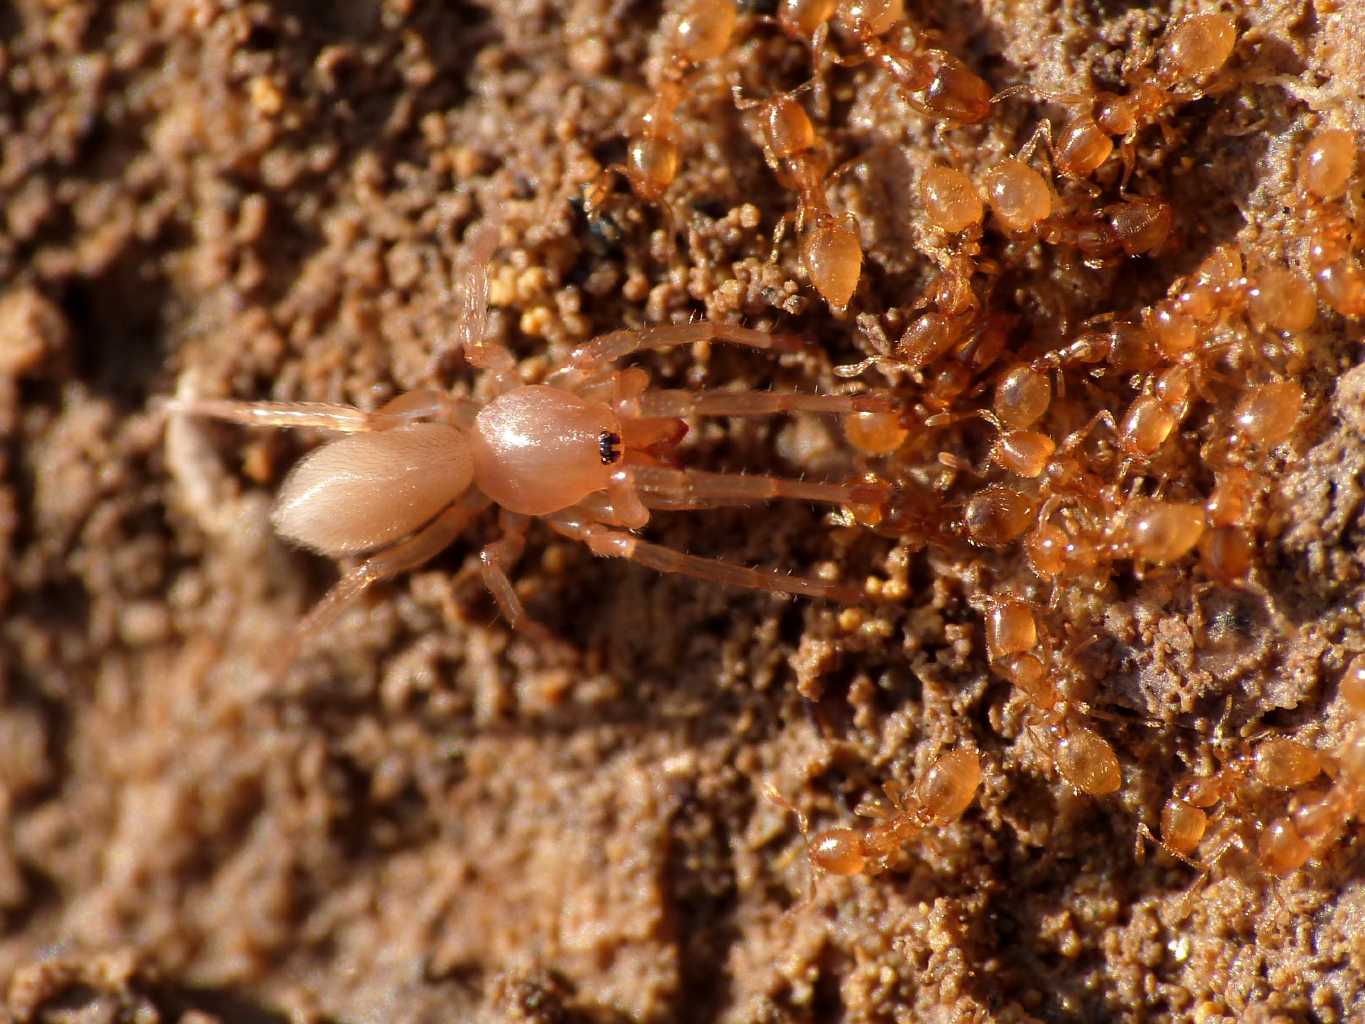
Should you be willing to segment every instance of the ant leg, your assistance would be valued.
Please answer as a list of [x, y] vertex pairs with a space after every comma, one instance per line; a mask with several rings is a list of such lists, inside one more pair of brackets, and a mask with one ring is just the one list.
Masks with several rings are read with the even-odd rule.
[[668, 261], [670, 268], [675, 272], [684, 276], [686, 272], [686, 264], [683, 258], [682, 250], [678, 243], [678, 233], [682, 225], [672, 205], [662, 198], [655, 200], [663, 215]]
[[1200, 872], [1207, 873], [1211, 868], [1170, 846], [1163, 838], [1152, 832], [1150, 828], [1144, 823], [1138, 823], [1136, 831], [1134, 849], [1135, 860], [1140, 864], [1145, 860], [1146, 850], [1145, 843], [1150, 843], [1186, 865]]
[[595, 214], [611, 193], [614, 182], [618, 176], [629, 181], [630, 173], [626, 167], [620, 164], [614, 164], [602, 169], [592, 183], [585, 192], [583, 198], [585, 212], [591, 216]]
[[1065, 438], [1059, 449], [1062, 453], [1069, 454], [1082, 444], [1087, 437], [1100, 425], [1108, 427], [1111, 432], [1118, 436], [1119, 430], [1117, 422], [1111, 410], [1102, 410], [1091, 418], [1086, 424], [1074, 431]]
[[[800, 215], [787, 211], [779, 220], [775, 226], [772, 235], [770, 253], [768, 263], [779, 263], [781, 242], [793, 225], [798, 222]], [[798, 225], [798, 233], [800, 229]]]
[[731, 564], [723, 561], [689, 555], [644, 541], [634, 535], [593, 523], [567, 510], [547, 519], [549, 526], [560, 534], [587, 544], [594, 554], [636, 561], [660, 572], [683, 575], [706, 581], [765, 591], [855, 603], [862, 596], [856, 587], [808, 578], [783, 575]]
[[1041, 143], [1049, 157], [1053, 150], [1052, 126], [1050, 121], [1042, 118], [1029, 138], [1020, 148], [1016, 155], [1016, 159], [1026, 163]]
[[812, 76], [810, 80], [813, 106], [817, 116], [822, 120], [828, 120], [830, 112], [829, 90], [826, 78], [826, 63], [831, 52], [828, 40], [830, 29], [828, 22], [820, 24], [810, 39]]
[[796, 816], [806, 852], [807, 872], [807, 903], [813, 903], [816, 896], [815, 866], [811, 851], [809, 822], [806, 814], [783, 797], [772, 783], [765, 783], [764, 788], [765, 794], [769, 800]]
[[289, 640], [271, 659], [270, 677], [280, 679], [308, 639], [325, 629], [342, 612], [374, 584], [424, 564], [449, 545], [490, 502], [483, 494], [473, 493], [451, 506], [415, 534], [395, 545], [371, 556], [343, 576], [295, 627]]
[[503, 617], [512, 628], [543, 645], [557, 648], [563, 645], [548, 629], [528, 616], [507, 575], [507, 569], [521, 557], [525, 546], [525, 535], [530, 523], [529, 517], [504, 511], [500, 513], [499, 522], [503, 532], [499, 540], [489, 543], [480, 552], [480, 570], [483, 582], [494, 598]]
[[617, 331], [602, 335], [577, 348], [571, 355], [565, 371], [585, 376], [636, 352], [663, 349], [701, 342], [724, 341], [760, 349], [783, 351], [800, 351], [806, 347], [805, 340], [797, 335], [772, 333], [729, 324], [702, 321], [697, 323], [652, 325], [638, 329]]
[[681, 470], [660, 466], [637, 466], [630, 469], [632, 481], [646, 504], [654, 497], [670, 502], [684, 502], [689, 508], [762, 502], [776, 499], [799, 500], [840, 506], [850, 504], [877, 504], [887, 498], [887, 486], [860, 483], [848, 484], [823, 483], [760, 475], [713, 473], [696, 470]]
[[868, 153], [860, 153], [842, 162], [827, 172], [824, 183], [827, 188], [838, 182], [845, 175], [857, 169], [868, 165]]
[[761, 416], [792, 412], [845, 414], [863, 412], [892, 412], [896, 404], [886, 396], [866, 394], [854, 395], [826, 395], [776, 391], [718, 390], [689, 391], [685, 389], [667, 390], [645, 391], [639, 398], [639, 416], [649, 418], [685, 418], [693, 416]]
[[1027, 84], [1016, 84], [994, 92], [991, 98], [991, 104], [998, 104], [1017, 95], [1024, 95], [1033, 99], [1041, 98], [1036, 90]]
[[398, 396], [377, 410], [369, 412], [348, 405], [329, 403], [264, 401], [250, 402], [226, 399], [208, 399], [189, 397], [174, 397], [165, 407], [172, 414], [206, 417], [255, 427], [314, 428], [349, 433], [387, 430], [420, 420], [440, 420], [463, 425], [471, 421], [478, 408], [476, 404], [435, 390], [423, 389]]
[[1132, 137], [1125, 137], [1120, 146], [1120, 154], [1123, 167], [1123, 171], [1119, 188], [1119, 195], [1121, 199], [1127, 199], [1129, 195], [1127, 190], [1129, 182], [1136, 168], [1136, 149]]

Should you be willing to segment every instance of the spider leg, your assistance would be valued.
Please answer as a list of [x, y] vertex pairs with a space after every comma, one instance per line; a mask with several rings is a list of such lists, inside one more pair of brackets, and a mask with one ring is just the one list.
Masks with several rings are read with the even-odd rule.
[[692, 416], [759, 416], [790, 412], [847, 414], [861, 412], [886, 412], [894, 410], [894, 404], [888, 397], [877, 395], [826, 395], [779, 391], [715, 390], [694, 391], [675, 389], [646, 391], [638, 398], [639, 416], [655, 418], [684, 418]]
[[486, 338], [489, 291], [489, 262], [498, 245], [502, 217], [495, 215], [482, 222], [470, 232], [458, 260], [454, 276], [453, 328], [439, 341], [431, 361], [431, 371], [438, 374], [452, 352], [462, 350], [471, 366], [485, 371], [493, 377], [497, 392], [510, 390], [522, 384], [515, 359], [506, 346]]
[[859, 483], [845, 484], [826, 483], [759, 475], [716, 473], [694, 470], [681, 470], [660, 466], [635, 466], [630, 469], [632, 481], [647, 506], [653, 500], [675, 503], [672, 507], [696, 508], [761, 502], [776, 499], [801, 500], [841, 506], [851, 504], [876, 504], [886, 498], [888, 489], [885, 485]]
[[372, 415], [352, 406], [327, 403], [262, 401], [252, 402], [224, 399], [174, 398], [166, 406], [170, 414], [206, 417], [250, 426], [300, 428], [308, 427], [345, 432], [359, 432], [375, 429], [370, 423]]
[[313, 428], [349, 433], [387, 430], [420, 420], [441, 420], [463, 425], [470, 423], [479, 406], [467, 400], [455, 398], [441, 391], [424, 389], [400, 395], [372, 413], [344, 404], [304, 402], [246, 401], [176, 396], [166, 405], [167, 411], [174, 415], [201, 416], [256, 427]]
[[804, 340], [796, 335], [771, 333], [729, 324], [700, 321], [695, 323], [653, 325], [633, 330], [621, 330], [602, 335], [577, 348], [572, 354], [562, 373], [584, 378], [625, 357], [639, 351], [656, 350], [708, 341], [725, 341], [761, 349], [784, 351], [801, 351], [805, 346]]
[[449, 545], [490, 502], [481, 494], [474, 492], [448, 508], [410, 537], [369, 557], [344, 575], [295, 627], [290, 638], [271, 659], [270, 676], [277, 679], [284, 674], [306, 641], [326, 628], [350, 605], [374, 584], [424, 564]]
[[525, 535], [530, 523], [529, 517], [503, 511], [498, 519], [503, 532], [499, 539], [488, 544], [480, 551], [480, 570], [483, 582], [494, 598], [503, 617], [511, 627], [545, 646], [560, 648], [563, 643], [542, 625], [529, 617], [507, 574], [507, 570], [521, 557], [525, 546]]
[[783, 575], [736, 565], [723, 561], [690, 555], [647, 542], [631, 534], [593, 523], [569, 509], [548, 518], [548, 523], [556, 532], [584, 543], [597, 555], [632, 560], [661, 572], [683, 575], [706, 581], [759, 590], [855, 603], [862, 596], [856, 587], [808, 578]]

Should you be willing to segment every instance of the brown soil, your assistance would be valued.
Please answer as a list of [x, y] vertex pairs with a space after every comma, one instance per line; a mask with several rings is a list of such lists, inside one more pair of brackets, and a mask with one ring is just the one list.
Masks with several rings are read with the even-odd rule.
[[[424, 569], [385, 586], [313, 645], [281, 685], [265, 687], [257, 667], [334, 577], [334, 568], [274, 540], [267, 512], [283, 471], [319, 437], [164, 418], [157, 401], [175, 392], [376, 403], [420, 384], [451, 307], [442, 285], [466, 228], [496, 203], [504, 218], [492, 327], [539, 374], [583, 338], [625, 325], [701, 315], [799, 331], [820, 342], [813, 354], [774, 359], [720, 347], [641, 360], [668, 385], [835, 386], [829, 367], [862, 357], [864, 336], [811, 295], [794, 260], [767, 265], [768, 233], [790, 205], [719, 87], [688, 106], [685, 166], [671, 198], [689, 228], [686, 277], [669, 275], [659, 213], [622, 192], [597, 219], [575, 202], [600, 161], [612, 160], [658, 60], [658, 3], [227, 0], [17, 0], [0, 9], [0, 992], [22, 1020], [959, 1021], [1365, 1021], [1365, 860], [1358, 831], [1290, 880], [1273, 881], [1230, 858], [1193, 900], [1193, 870], [1132, 848], [1187, 765], [1204, 767], [1224, 707], [1235, 730], [1279, 729], [1326, 748], [1348, 729], [1332, 696], [1343, 665], [1364, 647], [1361, 513], [1365, 392], [1358, 322], [1324, 321], [1307, 428], [1286, 464], [1261, 562], [1270, 591], [1191, 588], [1160, 574], [1101, 592], [1090, 615], [1104, 656], [1096, 703], [1120, 711], [1097, 723], [1124, 763], [1121, 794], [1095, 801], [1058, 782], [983, 657], [972, 592], [982, 554], [927, 552], [794, 506], [660, 517], [650, 537], [695, 552], [790, 569], [906, 580], [910, 598], [867, 608], [861, 626], [835, 608], [663, 578], [535, 532], [517, 575], [530, 611], [579, 652], [567, 666], [509, 633], [479, 585], [476, 551], [494, 532], [485, 522]], [[1236, 92], [1182, 110], [1168, 185], [1185, 245], [1090, 281], [1094, 313], [1148, 302], [1221, 240], [1248, 242], [1283, 227], [1290, 155], [1319, 115], [1365, 130], [1365, 2], [1267, 0], [1241, 12]], [[1016, 100], [986, 127], [935, 136], [928, 122], [854, 72], [837, 74], [835, 158], [866, 157], [834, 193], [861, 217], [869, 267], [851, 313], [893, 308], [922, 281], [907, 182], [936, 153], [974, 173], [1023, 139], [1037, 112]], [[1123, 56], [1188, 7], [1073, 0], [984, 0], [958, 5], [909, 5], [993, 85], [1115, 82]], [[945, 744], [980, 749], [987, 782], [962, 823], [907, 850], [903, 863], [877, 878], [821, 879], [813, 902], [793, 817], [762, 795], [768, 783], [831, 826], [885, 780], [915, 780]], [[688, 438], [690, 464], [838, 478], [854, 465], [831, 423], [718, 421]], [[797, 84], [806, 72], [801, 48], [754, 27], [735, 54], [756, 92]], [[1238, 807], [1248, 821], [1284, 806], [1273, 793]]]

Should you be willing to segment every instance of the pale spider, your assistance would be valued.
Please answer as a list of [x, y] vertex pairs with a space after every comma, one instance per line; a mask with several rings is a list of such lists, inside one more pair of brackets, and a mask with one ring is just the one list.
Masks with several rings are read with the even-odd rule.
[[885, 496], [876, 485], [827, 483], [672, 468], [664, 462], [688, 430], [682, 416], [747, 416], [795, 411], [829, 413], [887, 411], [889, 403], [879, 396], [831, 396], [785, 392], [653, 390], [643, 369], [616, 369], [614, 363], [635, 352], [716, 339], [773, 351], [800, 348], [798, 338], [708, 322], [609, 332], [581, 346], [543, 384], [525, 385], [510, 350], [486, 339], [488, 264], [499, 234], [496, 224], [475, 228], [457, 273], [459, 299], [450, 347], [462, 347], [469, 363], [490, 376], [494, 396], [486, 404], [434, 390], [408, 391], [370, 413], [350, 406], [317, 403], [251, 402], [178, 396], [169, 404], [171, 413], [206, 416], [247, 425], [320, 428], [347, 433], [307, 454], [286, 477], [273, 510], [272, 523], [283, 537], [331, 558], [375, 552], [345, 574], [301, 622], [281, 660], [287, 665], [302, 640], [317, 632], [372, 584], [421, 565], [441, 551], [489, 505], [499, 505], [502, 536], [479, 553], [482, 578], [510, 625], [546, 641], [550, 635], [528, 617], [506, 573], [520, 555], [531, 518], [542, 518], [556, 532], [587, 544], [598, 555], [632, 559], [657, 570], [755, 589], [839, 600], [857, 600], [858, 590], [845, 585], [757, 570], [662, 548], [628, 532], [645, 526], [653, 510], [691, 510], [788, 498], [837, 505], [874, 502]]

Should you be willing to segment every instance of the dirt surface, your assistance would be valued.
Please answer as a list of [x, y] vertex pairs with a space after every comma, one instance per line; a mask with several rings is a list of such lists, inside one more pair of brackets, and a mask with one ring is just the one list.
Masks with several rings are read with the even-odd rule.
[[[768, 264], [771, 229], [795, 201], [776, 184], [725, 86], [732, 65], [756, 96], [799, 84], [809, 72], [805, 48], [752, 21], [683, 111], [684, 163], [669, 198], [687, 232], [673, 271], [659, 211], [621, 188], [594, 217], [584, 214], [582, 188], [612, 159], [661, 72], [660, 5], [619, 0], [375, 3], [20, 0], [0, 7], [0, 996], [18, 1021], [1312, 1021], [1365, 1021], [1365, 854], [1357, 825], [1320, 861], [1279, 881], [1229, 855], [1192, 899], [1195, 870], [1133, 846], [1182, 773], [1216, 767], [1216, 736], [1279, 732], [1329, 750], [1349, 732], [1335, 681], [1364, 643], [1361, 513], [1365, 392], [1360, 323], [1323, 314], [1309, 348], [1306, 423], [1277, 462], [1254, 587], [1209, 586], [1190, 573], [1122, 574], [1061, 609], [1093, 653], [1095, 726], [1120, 754], [1122, 791], [1092, 800], [1056, 779], [1008, 687], [988, 671], [974, 598], [980, 575], [1022, 565], [1016, 553], [939, 548], [837, 522], [802, 504], [658, 516], [648, 536], [680, 549], [798, 572], [893, 581], [897, 597], [852, 610], [662, 577], [535, 530], [515, 576], [530, 611], [576, 651], [567, 661], [511, 634], [480, 586], [476, 553], [496, 532], [485, 520], [426, 567], [379, 588], [272, 684], [258, 669], [335, 577], [335, 568], [272, 537], [268, 508], [284, 472], [322, 436], [166, 417], [161, 403], [173, 393], [377, 404], [415, 386], [474, 383], [459, 361], [433, 379], [429, 359], [449, 326], [449, 273], [469, 226], [497, 211], [491, 328], [535, 379], [596, 332], [701, 316], [799, 332], [817, 344], [781, 358], [711, 345], [640, 358], [663, 386], [844, 387], [830, 369], [872, 351], [855, 317], [881, 313], [893, 337], [926, 278], [910, 181], [936, 155], [973, 174], [1020, 145], [1045, 107], [1017, 97], [985, 126], [938, 133], [867, 68], [832, 73], [834, 112], [822, 126], [837, 163], [861, 157], [830, 194], [859, 217], [868, 264], [848, 315], [836, 318], [809, 288], [792, 247]], [[1250, 246], [1293, 228], [1291, 159], [1320, 119], [1365, 131], [1365, 3], [1270, 1], [1241, 8], [1232, 88], [1182, 109], [1155, 179], [1175, 206], [1180, 245], [1110, 269], [1042, 268], [1012, 301], [1039, 334], [1097, 313], [1140, 308], [1224, 240]], [[1111, 87], [1186, 3], [978, 0], [908, 7], [993, 86]], [[911, 782], [949, 745], [980, 750], [986, 782], [962, 822], [909, 846], [893, 869], [876, 877], [820, 878], [813, 900], [795, 818], [763, 794], [769, 784], [829, 828], [887, 781]], [[832, 421], [781, 418], [700, 425], [683, 446], [688, 464], [839, 480], [862, 468]], [[1250, 791], [1234, 811], [1249, 828], [1284, 809], [1286, 794]], [[871, 369], [868, 386], [900, 386]]]

